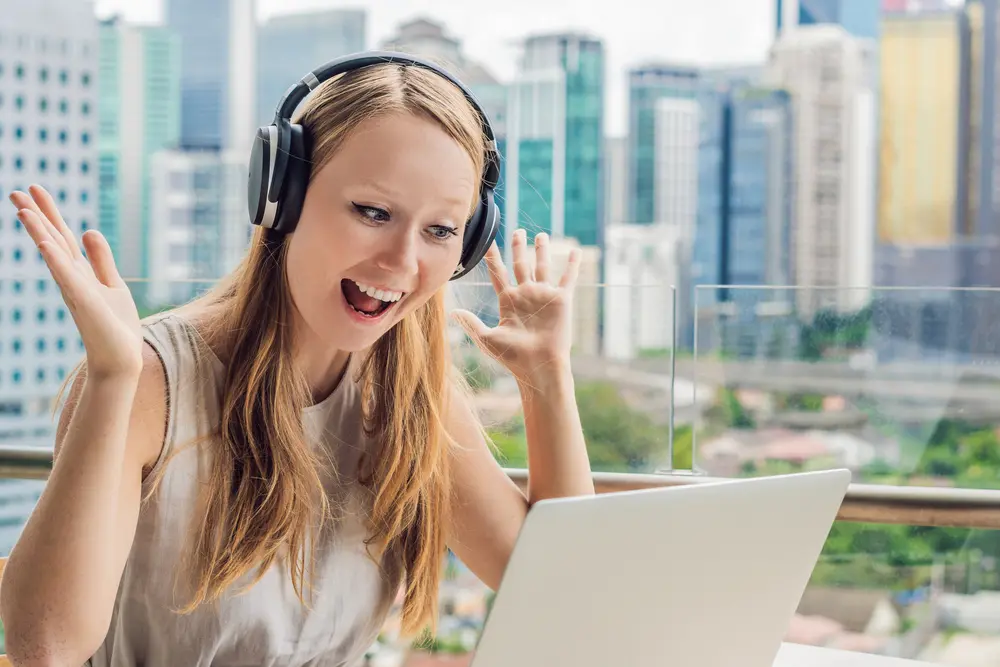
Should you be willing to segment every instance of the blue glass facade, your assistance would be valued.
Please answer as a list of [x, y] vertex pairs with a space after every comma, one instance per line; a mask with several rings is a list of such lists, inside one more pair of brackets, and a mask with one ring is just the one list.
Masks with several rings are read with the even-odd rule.
[[880, 4], [877, 0], [776, 0], [776, 19], [777, 35], [782, 32], [786, 7], [797, 4], [799, 10], [791, 12], [797, 15], [798, 25], [809, 25], [835, 23], [843, 26], [848, 33], [857, 37], [875, 39], [879, 36]]
[[699, 72], [696, 68], [661, 65], [651, 65], [633, 69], [629, 73], [629, 125], [627, 154], [628, 168], [628, 181], [629, 223], [649, 224], [655, 222], [655, 110], [657, 100], [667, 97], [692, 99], [697, 95], [699, 83]]
[[181, 40], [181, 142], [182, 147], [218, 149], [223, 146], [225, 123], [228, 116], [228, 65], [230, 61], [230, 0], [166, 0], [164, 10], [167, 25]]
[[272, 122], [277, 103], [290, 86], [306, 73], [335, 58], [364, 50], [366, 42], [366, 12], [359, 9], [343, 9], [275, 16], [259, 28], [258, 44], [257, 111], [258, 122], [262, 125]]
[[[789, 236], [793, 211], [791, 133], [792, 114], [789, 95], [783, 91], [746, 87], [705, 89], [700, 96], [701, 115], [698, 205], [692, 272], [694, 284], [735, 285], [789, 284]], [[729, 300], [728, 291], [721, 287], [714, 293], [717, 300]], [[710, 295], [703, 291], [699, 294], [702, 302]]]
[[[584, 246], [600, 246], [603, 242], [603, 177], [602, 170], [604, 103], [604, 45], [598, 40], [576, 35], [551, 35], [531, 38], [526, 44], [523, 66], [526, 82], [536, 71], [561, 71], [561, 76], [541, 83], [521, 82], [514, 85], [523, 87], [518, 108], [520, 130], [516, 169], [507, 161], [504, 172], [508, 181], [515, 173], [518, 180], [518, 212], [516, 226], [524, 228], [530, 233], [541, 231], [552, 232], [555, 225], [562, 224], [564, 236], [577, 239]], [[555, 188], [561, 191], [562, 214], [557, 221], [553, 221]], [[563, 184], [557, 185], [556, 169], [561, 169]]]

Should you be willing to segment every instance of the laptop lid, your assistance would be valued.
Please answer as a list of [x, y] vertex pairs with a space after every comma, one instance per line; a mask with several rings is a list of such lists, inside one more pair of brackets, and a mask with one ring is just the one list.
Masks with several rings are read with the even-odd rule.
[[472, 667], [769, 667], [778, 650], [849, 485], [851, 474], [846, 469], [742, 480], [711, 482], [677, 487], [539, 502], [532, 508], [522, 528], [473, 658]]

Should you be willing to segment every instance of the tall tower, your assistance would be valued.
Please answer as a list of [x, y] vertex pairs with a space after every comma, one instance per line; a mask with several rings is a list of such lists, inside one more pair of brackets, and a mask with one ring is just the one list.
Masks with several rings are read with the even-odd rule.
[[[39, 182], [53, 194], [63, 216], [75, 235], [97, 224], [98, 190], [98, 26], [91, 3], [81, 0], [0, 0], [0, 96], [4, 100], [0, 120], [0, 189], [7, 192]], [[33, 243], [9, 205], [0, 209], [0, 440], [23, 445], [52, 446], [51, 406], [61, 384], [82, 356], [83, 349], [74, 324], [60, 294]]]

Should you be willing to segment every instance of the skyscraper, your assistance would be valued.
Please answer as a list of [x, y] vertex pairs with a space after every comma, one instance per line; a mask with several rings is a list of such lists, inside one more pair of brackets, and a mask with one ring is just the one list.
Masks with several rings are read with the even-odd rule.
[[[695, 236], [693, 276], [697, 284], [718, 285], [787, 285], [790, 278], [789, 238], [793, 213], [792, 110], [790, 96], [784, 90], [744, 85], [731, 88], [708, 88], [700, 95], [703, 114], [699, 167], [697, 230]], [[727, 301], [731, 296], [722, 287], [714, 296]], [[712, 300], [713, 296], [706, 292], [699, 296], [699, 304]]]
[[[100, 74], [99, 78], [100, 224], [112, 247], [121, 273], [128, 278], [143, 278], [148, 276], [149, 227], [151, 223], [150, 196], [150, 159], [157, 150], [176, 147], [180, 137], [180, 43], [177, 36], [161, 26], [132, 26], [116, 18], [102, 22], [100, 29]], [[133, 294], [142, 302], [142, 284], [133, 284]]]
[[505, 180], [508, 229], [523, 227], [530, 233], [545, 231], [554, 235], [576, 238], [583, 246], [601, 246], [603, 237], [602, 166], [604, 106], [603, 98], [604, 60], [603, 43], [596, 38], [577, 34], [554, 34], [531, 37], [525, 40], [516, 80], [509, 86]]
[[273, 16], [259, 26], [257, 64], [258, 70], [257, 85], [257, 122], [262, 125], [270, 123], [280, 98], [299, 78], [328, 61], [344, 55], [364, 50], [366, 43], [366, 11], [359, 9], [332, 9]]
[[[98, 26], [91, 3], [80, 0], [0, 0], [0, 96], [4, 100], [0, 120], [0, 188], [6, 193], [39, 182], [51, 192], [74, 235], [96, 225], [98, 172], [97, 114]], [[64, 378], [82, 357], [82, 344], [61, 295], [31, 240], [9, 206], [0, 209], [0, 440], [23, 445], [52, 446], [51, 404]]]
[[256, 0], [165, 0], [166, 26], [179, 36], [181, 44], [181, 146], [199, 149], [234, 149], [249, 154], [256, 126]]
[[873, 161], [876, 120], [874, 42], [853, 37], [838, 25], [812, 25], [787, 33], [773, 46], [768, 75], [772, 84], [789, 91], [792, 99], [797, 182], [795, 215], [790, 237], [793, 283], [797, 285], [798, 312], [807, 318], [823, 307], [845, 312], [855, 311], [868, 303], [873, 274], [874, 226], [876, 174]]
[[697, 95], [700, 81], [699, 70], [693, 67], [667, 64], [648, 64], [629, 70], [628, 171], [629, 223], [648, 224], [658, 221], [656, 206], [656, 163], [655, 152], [657, 144], [656, 127], [656, 108], [660, 99], [694, 100]]
[[[961, 102], [960, 80], [963, 57], [963, 12], [952, 12], [886, 15], [881, 40], [881, 65], [885, 73], [880, 100], [881, 124], [879, 172], [878, 240], [883, 243], [922, 244], [950, 244], [956, 234], [956, 227], [964, 227], [968, 200], [967, 175], [959, 170], [959, 123], [968, 123], [968, 111]], [[910, 67], [916, 56], [927, 62], [923, 68]]]

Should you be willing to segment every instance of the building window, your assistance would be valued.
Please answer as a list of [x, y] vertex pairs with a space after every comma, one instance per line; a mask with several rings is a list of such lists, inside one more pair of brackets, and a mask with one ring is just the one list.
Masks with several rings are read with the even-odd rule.
[[46, 348], [46, 343], [44, 338], [39, 337], [36, 341], [36, 350], [39, 352], [44, 352]]
[[86, 87], [90, 85], [91, 79], [90, 74], [86, 72], [84, 72], [81, 77], [81, 79], [82, 85]]
[[12, 381], [16, 384], [20, 384], [22, 379], [22, 375], [20, 370], [14, 370], [12, 373]]
[[65, 159], [60, 159], [58, 164], [58, 168], [60, 173], [65, 174], [67, 170], [67, 163]]
[[65, 114], [68, 112], [68, 101], [65, 99], [61, 99], [59, 103], [59, 107], [60, 113]]
[[90, 136], [88, 132], [84, 131], [81, 135], [81, 141], [84, 145], [88, 145], [90, 140]]
[[47, 128], [43, 128], [45, 127], [39, 129], [39, 139], [42, 143], [46, 142], [48, 137], [48, 133]]
[[24, 131], [23, 127], [19, 126], [18, 125], [15, 129], [14, 136], [15, 134], [15, 139], [18, 141], [22, 140], [24, 135]]
[[57, 366], [57, 377], [60, 381], [64, 380], [66, 375], [66, 371], [64, 367], [63, 366], [59, 366], [58, 368]]
[[86, 219], [82, 219], [84, 220], [81, 220], [81, 234], [87, 231], [90, 227], [88, 222]]
[[64, 145], [67, 141], [68, 137], [67, 131], [62, 129], [59, 133], [59, 142]]
[[23, 287], [23, 282], [20, 280], [15, 280], [13, 283], [13, 290], [15, 294], [21, 294]]
[[81, 110], [82, 114], [86, 116], [90, 114], [90, 106], [89, 102], [84, 101], [81, 106]]
[[44, 67], [39, 70], [39, 78], [42, 83], [46, 83], [48, 80], [48, 75], [49, 73], [47, 68]]
[[58, 321], [63, 322], [66, 317], [66, 312], [64, 307], [61, 306], [57, 308], [56, 315]]
[[18, 63], [15, 67], [15, 77], [18, 79], [24, 79], [25, 69], [23, 64]]
[[44, 158], [40, 158], [39, 161], [38, 168], [40, 172], [45, 173], [47, 170], [47, 160]]
[[69, 75], [67, 70], [64, 69], [60, 71], [59, 76], [60, 83], [64, 85], [68, 83]]
[[61, 337], [59, 337], [56, 342], [56, 346], [58, 351], [64, 351], [66, 347], [66, 343], [65, 338]]
[[66, 190], [62, 189], [58, 191], [57, 199], [58, 198], [59, 203], [65, 203], [67, 200], [67, 195]]
[[23, 167], [23, 160], [20, 156], [16, 156], [18, 157], [15, 157], [14, 162], [15, 171], [22, 171]]
[[39, 384], [44, 383], [46, 375], [44, 368], [38, 368], [36, 372], [36, 379]]
[[88, 174], [90, 169], [89, 164], [90, 163], [86, 161], [82, 161], [80, 167], [82, 175], [83, 174]]
[[42, 279], [38, 279], [36, 283], [36, 289], [37, 293], [42, 294], [46, 293], [47, 289], [47, 284], [46, 280]]
[[21, 340], [19, 338], [15, 338], [12, 342], [12, 349], [15, 354], [20, 354], [22, 346]]
[[15, 248], [13, 252], [13, 258], [15, 263], [21, 262], [23, 258], [23, 251], [19, 248]]
[[47, 112], [48, 106], [47, 98], [42, 97], [39, 101], [39, 108], [42, 113]]
[[36, 318], [38, 322], [45, 322], [46, 318], [46, 312], [44, 308], [39, 308], [36, 313]]
[[89, 198], [89, 194], [87, 190], [82, 190], [80, 193], [80, 202], [84, 204], [88, 202]]
[[21, 95], [17, 95], [15, 98], [15, 106], [16, 110], [21, 111], [24, 105], [24, 97]]
[[16, 323], [21, 322], [22, 314], [20, 308], [14, 308], [12, 312], [12, 321]]

